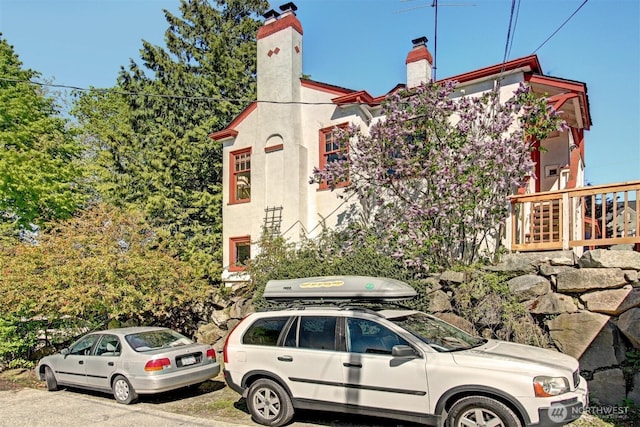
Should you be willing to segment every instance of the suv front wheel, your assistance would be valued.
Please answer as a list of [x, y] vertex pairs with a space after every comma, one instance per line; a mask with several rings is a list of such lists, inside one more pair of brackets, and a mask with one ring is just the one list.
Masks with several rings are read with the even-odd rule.
[[450, 408], [446, 422], [446, 427], [470, 427], [474, 426], [479, 427], [489, 426], [500, 427], [521, 427], [521, 422], [515, 413], [507, 406], [502, 403], [487, 397], [477, 396], [470, 396], [459, 400]]
[[293, 417], [294, 411], [290, 397], [283, 387], [277, 383], [269, 379], [264, 378], [256, 381], [249, 388], [247, 400], [247, 405], [254, 421], [262, 425], [278, 427], [287, 424]]

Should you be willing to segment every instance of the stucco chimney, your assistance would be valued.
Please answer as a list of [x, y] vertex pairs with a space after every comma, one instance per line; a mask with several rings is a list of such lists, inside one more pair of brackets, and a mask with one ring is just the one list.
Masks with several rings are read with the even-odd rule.
[[280, 7], [282, 14], [271, 10], [264, 14], [265, 22], [259, 29], [257, 35], [257, 99], [264, 101], [283, 101], [287, 102], [299, 100], [300, 83], [299, 79], [302, 75], [302, 27], [295, 13], [297, 7], [292, 3], [286, 3]]
[[425, 36], [412, 40], [413, 46], [412, 50], [408, 54], [406, 59], [407, 73], [407, 87], [410, 88], [419, 86], [422, 82], [431, 82], [432, 76], [433, 58], [426, 45], [428, 40]]

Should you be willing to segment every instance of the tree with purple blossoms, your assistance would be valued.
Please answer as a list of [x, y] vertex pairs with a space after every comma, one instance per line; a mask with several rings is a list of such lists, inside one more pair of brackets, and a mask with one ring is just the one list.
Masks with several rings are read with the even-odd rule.
[[564, 129], [565, 123], [543, 98], [533, 94], [527, 85], [522, 84], [508, 101], [500, 103], [498, 90], [454, 98], [455, 82], [425, 84], [410, 90], [401, 90], [389, 95], [382, 105], [382, 119], [371, 126], [367, 133], [354, 126], [336, 132], [345, 143], [344, 155], [331, 162], [323, 169], [315, 169], [311, 182], [324, 182], [333, 189], [347, 181], [339, 197], [357, 197], [363, 213], [349, 225], [352, 245], [361, 243], [373, 236], [389, 255], [403, 260], [407, 266], [425, 270], [449, 267], [456, 264], [470, 265], [486, 257], [494, 257], [500, 248], [500, 240], [508, 213], [508, 196], [535, 174], [531, 153], [537, 142], [546, 138], [550, 132]]

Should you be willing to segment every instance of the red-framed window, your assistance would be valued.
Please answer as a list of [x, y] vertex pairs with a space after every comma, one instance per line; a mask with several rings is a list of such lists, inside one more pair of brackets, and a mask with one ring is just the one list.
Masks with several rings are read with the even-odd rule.
[[235, 151], [230, 153], [230, 190], [229, 204], [249, 202], [251, 199], [251, 148]]
[[[348, 151], [348, 147], [346, 143], [338, 138], [336, 132], [336, 128], [344, 129], [349, 125], [345, 123], [340, 125], [320, 129], [319, 134], [320, 153], [319, 164], [320, 170], [324, 169], [329, 162], [336, 161], [345, 156]], [[323, 181], [320, 185], [319, 189], [327, 189], [328, 185]], [[345, 186], [349, 183], [345, 179], [345, 181], [337, 185], [339, 187]]]
[[245, 270], [247, 261], [251, 258], [251, 243], [250, 236], [230, 237], [230, 258], [229, 271], [241, 271]]

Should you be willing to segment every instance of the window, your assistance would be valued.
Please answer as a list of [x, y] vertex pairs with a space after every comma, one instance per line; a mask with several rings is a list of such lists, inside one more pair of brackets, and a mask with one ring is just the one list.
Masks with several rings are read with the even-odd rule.
[[133, 349], [137, 352], [146, 352], [162, 348], [193, 344], [192, 340], [175, 331], [168, 329], [146, 331], [130, 334], [125, 336], [126, 340]]
[[328, 316], [304, 316], [300, 318], [299, 327], [299, 348], [305, 348], [327, 350], [335, 350], [335, 336], [336, 318]]
[[241, 271], [245, 269], [246, 263], [251, 257], [250, 246], [251, 245], [250, 236], [244, 236], [240, 237], [235, 237], [230, 239], [230, 262], [229, 271]]
[[[330, 163], [344, 158], [348, 149], [345, 142], [340, 140], [337, 138], [336, 127], [340, 128], [344, 128], [348, 125], [344, 124], [342, 125], [329, 127], [320, 130], [320, 150], [319, 169], [323, 170]], [[327, 184], [323, 182], [320, 184], [320, 188], [323, 189], [329, 188]], [[337, 186], [343, 186], [347, 184], [346, 180]]]
[[112, 335], [104, 335], [100, 341], [97, 347], [96, 351], [96, 355], [101, 356], [120, 356], [120, 345], [119, 340], [116, 336]]
[[409, 343], [395, 333], [383, 326], [368, 320], [347, 318], [347, 334], [348, 332], [347, 345], [348, 351], [355, 353], [391, 354], [393, 346], [398, 345], [409, 345]]
[[272, 346], [276, 346], [278, 338], [288, 319], [288, 317], [278, 317], [274, 318], [265, 318], [257, 320], [254, 324], [250, 326], [242, 338], [242, 344]]
[[560, 171], [560, 167], [557, 165], [548, 165], [550, 166], [545, 166], [545, 176], [548, 177], [554, 177], [559, 175]]
[[230, 203], [250, 202], [251, 190], [251, 148], [233, 152], [230, 155], [231, 176], [230, 179]]
[[72, 346], [69, 353], [72, 355], [89, 355], [93, 346], [99, 337], [99, 335], [88, 335], [77, 342]]

